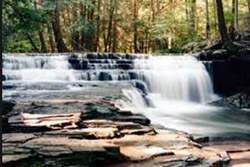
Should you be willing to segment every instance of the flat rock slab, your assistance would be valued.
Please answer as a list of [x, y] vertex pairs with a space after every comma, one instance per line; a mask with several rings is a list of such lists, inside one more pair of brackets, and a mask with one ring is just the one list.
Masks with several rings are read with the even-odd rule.
[[77, 123], [79, 123], [81, 119], [81, 112], [76, 112], [78, 113], [57, 114], [37, 114], [21, 113], [23, 122], [26, 126], [37, 127], [43, 127], [45, 126], [52, 129], [65, 129], [78, 128]]
[[127, 155], [127, 156], [129, 155], [130, 160], [133, 161], [140, 161], [149, 159], [154, 157], [168, 155], [174, 155], [174, 152], [171, 151], [160, 147], [150, 146], [131, 146], [129, 147], [122, 147], [121, 151]]
[[22, 147], [26, 147], [31, 148], [34, 146], [35, 148], [39, 146], [66, 146], [70, 148], [77, 147], [86, 148], [88, 151], [95, 150], [105, 151], [105, 148], [119, 148], [118, 146], [107, 142], [104, 140], [90, 140], [80, 139], [82, 140], [76, 139], [71, 139], [63, 137], [51, 138], [46, 137], [42, 137], [40, 138], [34, 139], [27, 142], [22, 145]]
[[32, 155], [30, 154], [16, 154], [14, 155], [3, 155], [2, 158], [2, 163], [4, 164], [18, 161], [30, 158]]
[[249, 167], [250, 165], [250, 151], [245, 151], [247, 152], [240, 152], [230, 153], [229, 155], [231, 159], [230, 164], [231, 167]]
[[95, 139], [108, 139], [118, 137], [121, 135], [118, 129], [116, 128], [82, 128], [84, 129], [79, 129], [65, 130], [67, 129], [62, 130], [50, 131], [44, 132], [45, 137], [46, 136], [50, 136], [52, 137], [57, 136], [61, 136], [73, 138], [78, 138]]
[[3, 134], [2, 137], [3, 142], [6, 143], [24, 143], [29, 140], [36, 138], [36, 137], [38, 137], [33, 134], [17, 133], [6, 133], [8, 134]]
[[150, 133], [155, 134], [155, 133], [154, 129], [148, 126], [144, 126], [138, 123], [130, 122], [113, 121], [109, 120], [101, 119], [95, 119], [93, 120], [88, 120], [81, 122], [88, 128], [90, 128], [90, 130], [94, 128], [114, 128], [118, 129], [120, 134], [125, 135], [129, 135], [134, 134], [141, 135]]

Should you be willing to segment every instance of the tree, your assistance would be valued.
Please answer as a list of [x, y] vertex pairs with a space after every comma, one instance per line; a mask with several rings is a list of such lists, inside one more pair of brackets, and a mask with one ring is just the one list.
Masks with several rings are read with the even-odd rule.
[[250, 29], [250, 0], [247, 0], [248, 4], [248, 11], [249, 15], [248, 16], [249, 27]]
[[191, 4], [190, 17], [190, 34], [192, 38], [195, 36], [195, 29], [196, 21], [195, 23], [196, 17], [196, 0], [191, 0]]
[[227, 32], [227, 28], [225, 22], [223, 7], [223, 5], [222, 0], [216, 0], [217, 8], [218, 25], [219, 29], [222, 42], [226, 49], [232, 52], [235, 52], [237, 48], [232, 42], [229, 38]]
[[211, 37], [210, 23], [209, 12], [209, 5], [208, 0], [205, 0], [206, 4], [205, 3], [206, 9], [206, 39], [210, 39]]
[[138, 0], [133, 0], [133, 18], [134, 16], [133, 20], [134, 34], [134, 52], [137, 53], [139, 52], [137, 44], [138, 36], [137, 26], [138, 16], [137, 1]]
[[54, 34], [56, 45], [58, 52], [68, 52], [68, 50], [64, 42], [62, 35], [60, 21], [60, 8], [58, 0], [55, 0], [55, 5], [54, 10], [51, 14], [51, 21]]

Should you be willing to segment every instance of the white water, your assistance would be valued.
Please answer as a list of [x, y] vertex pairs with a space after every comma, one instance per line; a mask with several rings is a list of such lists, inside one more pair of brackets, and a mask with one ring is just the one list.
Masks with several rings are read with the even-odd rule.
[[[6, 78], [5, 83], [11, 83], [20, 82], [24, 85], [30, 82], [38, 83], [41, 82], [51, 83], [64, 82], [70, 83], [77, 82], [87, 82], [98, 81], [102, 72], [108, 73], [113, 81], [121, 80], [145, 82], [147, 92], [144, 98], [139, 90], [135, 88], [129, 89], [125, 89], [121, 92], [131, 101], [121, 101], [121, 106], [137, 113], [145, 114], [154, 124], [159, 124], [164, 126], [170, 128], [186, 131], [193, 134], [197, 133], [208, 134], [223, 132], [245, 132], [250, 130], [241, 120], [235, 122], [235, 113], [229, 118], [225, 110], [217, 107], [206, 105], [210, 102], [218, 98], [213, 92], [211, 79], [203, 63], [190, 56], [170, 56], [142, 58], [135, 60], [134, 69], [126, 70], [117, 69], [116, 60], [101, 60], [107, 64], [97, 63], [92, 63], [94, 69], [88, 70], [76, 70], [72, 68], [67, 56], [7, 56], [3, 56], [3, 74]], [[34, 91], [32, 90], [27, 90], [27, 85], [24, 89], [16, 90], [4, 90], [3, 95], [11, 94], [15, 91]], [[68, 89], [80, 90], [85, 88], [69, 85]], [[65, 88], [52, 88], [58, 89], [63, 92]], [[219, 118], [224, 119], [229, 122], [222, 122]], [[51, 90], [40, 90], [43, 91], [49, 91], [54, 92]], [[130, 76], [132, 72], [134, 76]], [[149, 101], [145, 101], [145, 97]]]
[[145, 69], [146, 67], [145, 73], [149, 80], [151, 93], [158, 95], [153, 98], [168, 100], [169, 101], [188, 101], [206, 103], [213, 100], [215, 96], [213, 92], [212, 84], [211, 79], [202, 62], [201, 62], [190, 56], [166, 56], [162, 57], [152, 57], [144, 63], [138, 62], [138, 66]]

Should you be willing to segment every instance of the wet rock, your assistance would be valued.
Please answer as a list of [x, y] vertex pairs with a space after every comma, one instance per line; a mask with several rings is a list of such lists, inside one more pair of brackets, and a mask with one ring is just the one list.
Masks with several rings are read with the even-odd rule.
[[126, 59], [133, 60], [135, 59], [135, 56], [130, 54], [126, 54], [125, 57]]
[[208, 136], [196, 135], [192, 137], [193, 141], [197, 142], [198, 143], [202, 143], [209, 142], [209, 137]]
[[134, 115], [130, 116], [124, 116], [112, 117], [109, 119], [116, 121], [132, 122], [138, 123], [142, 125], [148, 125], [150, 124], [150, 120], [147, 118], [143, 116], [139, 115]]
[[139, 79], [139, 75], [135, 72], [129, 72], [130, 79], [133, 80]]
[[94, 53], [89, 53], [86, 55], [87, 59], [98, 59], [98, 55]]
[[7, 79], [5, 75], [2, 75], [2, 81], [8, 80]]
[[85, 59], [81, 60], [80, 67], [81, 69], [85, 70], [89, 69], [88, 63], [89, 64], [88, 60], [83, 60]]
[[119, 58], [119, 56], [118, 55], [113, 53], [109, 53], [108, 56], [109, 59], [114, 59], [118, 60]]
[[2, 115], [5, 115], [12, 111], [12, 110], [15, 105], [16, 104], [12, 101], [2, 101]]
[[89, 62], [92, 63], [97, 64], [101, 64], [103, 62], [101, 60], [97, 59], [90, 59]]
[[135, 83], [135, 87], [142, 91], [143, 94], [147, 95], [148, 91], [147, 86], [145, 83], [146, 82], [142, 82], [136, 81]]
[[133, 69], [135, 67], [131, 64], [118, 64], [118, 68], [120, 69], [127, 70]]
[[108, 81], [112, 80], [112, 77], [109, 73], [105, 72], [100, 72], [99, 76], [99, 80], [102, 81]]
[[250, 108], [250, 91], [245, 92], [239, 93], [238, 93], [232, 96], [224, 98], [220, 100], [216, 101], [212, 103], [214, 105], [226, 107], [235, 108]]
[[115, 63], [120, 64], [133, 64], [133, 61], [129, 60], [119, 60]]
[[77, 70], [81, 69], [81, 65], [80, 60], [76, 57], [70, 57], [68, 60], [68, 62], [72, 65], [70, 66], [74, 69], [78, 69]]
[[212, 52], [211, 50], [207, 51], [203, 51], [197, 55], [197, 58], [202, 61], [211, 60], [211, 56]]
[[9, 132], [10, 125], [9, 124], [9, 120], [7, 116], [2, 115], [2, 129], [3, 133], [8, 132]]
[[227, 50], [225, 49], [218, 49], [220, 50], [216, 50], [212, 52], [211, 57], [212, 60], [226, 60], [229, 56], [229, 54]]
[[190, 157], [185, 160], [185, 161], [188, 166], [200, 164], [201, 162], [200, 158], [194, 157]]
[[132, 116], [134, 114], [130, 111], [126, 110], [118, 110], [117, 113], [124, 116]]

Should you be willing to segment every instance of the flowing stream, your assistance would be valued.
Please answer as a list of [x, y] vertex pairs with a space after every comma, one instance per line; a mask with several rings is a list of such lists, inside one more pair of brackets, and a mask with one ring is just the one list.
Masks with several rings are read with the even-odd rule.
[[28, 92], [49, 92], [49, 93], [73, 91], [75, 96], [80, 89], [88, 89], [79, 85], [79, 83], [86, 84], [98, 82], [103, 84], [113, 82], [119, 83], [126, 82], [132, 83], [133, 87], [122, 89], [123, 93], [132, 103], [126, 103], [124, 107], [135, 107], [134, 112], [140, 113], [145, 115], [151, 119], [152, 123], [170, 128], [181, 130], [192, 134], [196, 134], [222, 136], [250, 136], [250, 113], [246, 111], [222, 108], [209, 105], [207, 104], [219, 98], [213, 91], [212, 81], [209, 73], [202, 62], [191, 56], [160, 56], [136, 55], [121, 55], [117, 56], [108, 54], [88, 55], [44, 55], [31, 56], [23, 55], [11, 55], [5, 54], [3, 58], [3, 99], [7, 99], [24, 98], [32, 95], [26, 93]]

